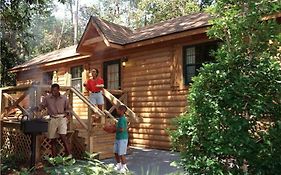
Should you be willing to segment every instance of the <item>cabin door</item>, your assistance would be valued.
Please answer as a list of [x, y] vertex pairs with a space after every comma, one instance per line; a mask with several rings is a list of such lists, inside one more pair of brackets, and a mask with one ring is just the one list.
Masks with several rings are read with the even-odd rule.
[[[116, 60], [112, 61], [104, 62], [103, 67], [103, 76], [105, 88], [109, 90], [117, 90], [121, 89], [121, 75], [120, 60]], [[105, 102], [105, 109], [109, 110], [112, 106], [112, 105], [107, 99]], [[117, 115], [116, 111], [114, 110], [112, 113], [113, 116]], [[121, 96], [113, 93], [114, 96], [118, 98]]]
[[116, 90], [121, 89], [121, 78], [120, 60], [115, 60], [113, 61], [109, 61], [104, 63], [103, 70], [103, 75], [105, 88], [111, 90]]

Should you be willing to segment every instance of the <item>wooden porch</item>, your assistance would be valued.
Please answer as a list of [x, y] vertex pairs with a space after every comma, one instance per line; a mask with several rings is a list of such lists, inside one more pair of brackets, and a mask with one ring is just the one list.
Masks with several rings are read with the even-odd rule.
[[[101, 110], [96, 106], [91, 104], [88, 99], [79, 91], [72, 87], [66, 86], [61, 86], [61, 93], [68, 97], [72, 111], [71, 112], [72, 114], [68, 124], [68, 135], [72, 148], [72, 153], [74, 157], [79, 158], [83, 157], [84, 152], [99, 153], [100, 159], [108, 158], [113, 156], [112, 150], [115, 135], [106, 133], [102, 128], [106, 122], [116, 122], [116, 120], [112, 114], [115, 108], [122, 104], [126, 104], [127, 98], [127, 94], [121, 90], [109, 91], [105, 89], [103, 91], [104, 97], [113, 105], [107, 110]], [[0, 108], [1, 116], [1, 154], [6, 155], [21, 155], [22, 159], [26, 160], [29, 159], [31, 138], [20, 130], [20, 121], [23, 116], [27, 116], [30, 118], [46, 118], [46, 111], [38, 112], [33, 112], [29, 109], [39, 104], [42, 98], [50, 92], [50, 86], [35, 84], [30, 85], [24, 85], [13, 87], [0, 88], [0, 96], [1, 104]], [[42, 160], [43, 157], [51, 155], [50, 144], [50, 140], [43, 134], [38, 136], [37, 135], [36, 158], [37, 161]], [[74, 109], [74, 100], [78, 100], [88, 107], [87, 117], [81, 118]], [[128, 108], [127, 114], [129, 122], [138, 122], [138, 118], [132, 110]], [[62, 156], [65, 154], [62, 142], [58, 140], [58, 146], [57, 150], [58, 154]], [[116, 96], [120, 96], [119, 100]]]

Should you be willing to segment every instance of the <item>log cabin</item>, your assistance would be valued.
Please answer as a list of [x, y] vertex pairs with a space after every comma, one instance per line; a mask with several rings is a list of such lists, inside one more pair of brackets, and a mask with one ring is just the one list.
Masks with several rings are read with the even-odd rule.
[[[205, 13], [197, 13], [180, 17], [145, 27], [133, 30], [127, 27], [112, 23], [94, 16], [90, 18], [79, 44], [38, 56], [31, 60], [21, 65], [14, 67], [10, 71], [15, 73], [17, 78], [17, 86], [28, 84], [35, 80], [47, 85], [53, 83], [57, 83], [63, 86], [72, 87], [86, 98], [89, 94], [82, 85], [90, 76], [89, 72], [93, 68], [97, 68], [104, 80], [106, 92], [112, 95], [117, 99], [123, 96], [123, 101], [139, 119], [139, 122], [131, 122], [129, 129], [129, 142], [130, 146], [166, 149], [171, 149], [171, 144], [170, 139], [166, 131], [167, 128], [172, 128], [171, 121], [176, 117], [185, 112], [188, 105], [187, 98], [189, 85], [192, 81], [192, 77], [196, 74], [202, 63], [213, 60], [209, 52], [217, 47], [218, 42], [209, 38], [206, 33], [209, 25], [210, 15]], [[87, 150], [91, 152], [101, 152], [104, 158], [112, 156], [112, 146], [114, 135], [107, 134], [99, 128], [94, 126], [89, 118], [91, 112], [88, 105], [78, 98], [77, 92], [73, 97], [72, 105], [76, 115], [79, 117], [80, 125], [76, 118], [72, 127], [79, 132], [79, 136], [86, 138], [85, 141]], [[104, 108], [108, 111], [113, 112], [112, 101], [107, 100]], [[97, 128], [89, 132], [84, 131], [82, 121], [86, 127]]]

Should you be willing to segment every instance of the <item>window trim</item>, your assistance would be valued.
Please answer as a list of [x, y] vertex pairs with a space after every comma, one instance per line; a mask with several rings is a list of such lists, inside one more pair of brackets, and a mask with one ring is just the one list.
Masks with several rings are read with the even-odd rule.
[[[81, 87], [79, 91], [82, 92], [83, 92], [83, 76], [84, 66], [82, 65], [74, 65], [76, 66], [71, 66], [70, 69], [69, 73], [70, 71], [70, 85], [73, 86], [72, 82], [78, 80], [82, 81], [81, 82]], [[72, 71], [73, 68], [79, 68], [77, 67], [81, 67], [81, 77], [77, 78], [73, 78]]]
[[[44, 71], [42, 75], [42, 83], [46, 85], [50, 85], [53, 84], [54, 80], [53, 77], [54, 79], [54, 72], [58, 70], [50, 70], [48, 71]], [[47, 74], [47, 76], [51, 75], [50, 79], [51, 78], [50, 80], [52, 81], [50, 83], [52, 84], [46, 84], [45, 80], [47, 79], [45, 79]]]
[[118, 60], [113, 60], [104, 62], [103, 65], [103, 73], [104, 85], [106, 89], [108, 87], [107, 80], [108, 80], [107, 77], [107, 69], [109, 65], [118, 64], [119, 70], [119, 86], [118, 90], [122, 89], [121, 88], [121, 73], [122, 75], [121, 67], [121, 63], [120, 65], [121, 59], [116, 59]]
[[[202, 47], [215, 46], [217, 47], [219, 43], [218, 41], [212, 41], [203, 43], [198, 44], [188, 45], [182, 47], [183, 50], [182, 55], [183, 64], [182, 68], [183, 68], [182, 72], [183, 76], [184, 85], [186, 85], [186, 86], [193, 82], [192, 80], [190, 81], [188, 81], [186, 74], [187, 69], [187, 65], [190, 66], [195, 66], [195, 72], [194, 76], [198, 75], [198, 71], [197, 70], [202, 67], [202, 64], [208, 62], [208, 59], [207, 62], [205, 58], [204, 62], [202, 62], [196, 63], [196, 61], [201, 60], [202, 60], [202, 53], [198, 53], [200, 52], [199, 48], [202, 49]], [[186, 61], [186, 53], [188, 48], [193, 48], [191, 47], [195, 47], [195, 62], [194, 64], [187, 64]], [[214, 50], [214, 48], [211, 48], [211, 50]], [[211, 58], [212, 60], [214, 59], [212, 58]], [[193, 77], [192, 75], [191, 79]]]

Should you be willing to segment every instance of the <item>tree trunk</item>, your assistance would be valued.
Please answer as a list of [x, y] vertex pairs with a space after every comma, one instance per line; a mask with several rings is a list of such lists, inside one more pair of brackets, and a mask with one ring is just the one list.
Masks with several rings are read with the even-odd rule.
[[79, 0], [75, 0], [75, 4], [76, 8], [75, 9], [73, 21], [74, 35], [74, 44], [77, 44], [77, 40], [78, 30], [78, 15], [79, 3], [78, 5]]
[[73, 32], [73, 44], [77, 43], [75, 41], [75, 33], [74, 20], [73, 5], [73, 1], [71, 0], [67, 1], [69, 2], [69, 4], [70, 10], [69, 8], [71, 15], [72, 26]]
[[65, 23], [65, 17], [64, 17], [61, 29], [61, 34], [60, 32], [59, 40], [57, 45], [57, 49], [60, 49], [60, 47], [63, 36]]

